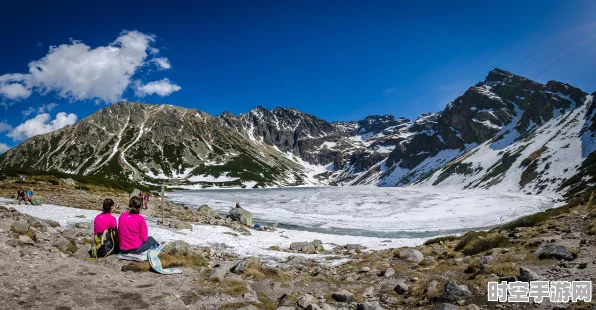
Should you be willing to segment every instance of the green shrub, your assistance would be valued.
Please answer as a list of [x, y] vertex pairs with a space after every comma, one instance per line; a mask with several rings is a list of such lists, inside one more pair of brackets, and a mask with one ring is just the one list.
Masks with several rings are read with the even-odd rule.
[[505, 247], [509, 245], [509, 238], [503, 235], [496, 235], [483, 238], [476, 238], [467, 243], [463, 249], [463, 253], [466, 255], [472, 255], [480, 253], [494, 248]]
[[518, 227], [532, 227], [547, 220], [549, 217], [546, 212], [540, 212], [538, 213], [522, 217], [511, 222], [507, 223], [502, 226], [502, 228], [508, 230], [512, 230]]
[[48, 180], [47, 182], [53, 185], [59, 185], [59, 181], [52, 179]]
[[446, 236], [433, 238], [426, 241], [424, 244], [425, 245], [437, 244], [441, 242], [447, 242], [455, 240], [459, 237], [451, 235], [450, 236]]
[[483, 231], [478, 232], [474, 231], [472, 231], [463, 235], [460, 240], [458, 244], [456, 245], [455, 250], [458, 251], [462, 250], [467, 244], [474, 240], [479, 238], [480, 237], [484, 237], [488, 235], [488, 233]]

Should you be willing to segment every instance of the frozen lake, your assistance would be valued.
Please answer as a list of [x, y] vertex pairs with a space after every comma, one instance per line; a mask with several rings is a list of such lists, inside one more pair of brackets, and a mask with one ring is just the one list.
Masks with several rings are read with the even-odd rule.
[[475, 190], [456, 191], [432, 188], [333, 187], [324, 187], [267, 189], [225, 189], [180, 191], [166, 194], [168, 200], [188, 206], [197, 207], [206, 204], [225, 215], [238, 202], [255, 216], [255, 222], [293, 230], [303, 230], [331, 234], [394, 238], [426, 238], [438, 235], [462, 233], [469, 230], [486, 229], [507, 221], [553, 207], [555, 201], [549, 197]]
[[[206, 204], [225, 215], [237, 202], [254, 214], [257, 222], [268, 225], [277, 225], [278, 229], [274, 232], [254, 232], [250, 235], [239, 235], [227, 227], [207, 225], [194, 225], [192, 230], [167, 228], [157, 225], [155, 218], [147, 218], [149, 233], [160, 242], [183, 240], [193, 245], [221, 248], [242, 256], [258, 255], [269, 261], [283, 262], [293, 253], [270, 250], [271, 245], [287, 249], [292, 242], [322, 240], [326, 248], [347, 244], [361, 244], [373, 250], [419, 245], [427, 239], [438, 235], [457, 234], [470, 230], [487, 229], [506, 221], [552, 207], [554, 203], [550, 197], [502, 193], [478, 190], [452, 191], [429, 188], [326, 187], [313, 188], [257, 189], [231, 190], [201, 190], [167, 193], [167, 198], [172, 201], [195, 207]], [[20, 211], [42, 218], [58, 221], [64, 229], [82, 221], [91, 223], [102, 207], [97, 205], [97, 210], [84, 210], [45, 204], [41, 206], [10, 205]], [[322, 255], [307, 255], [311, 258], [325, 260]], [[12, 201], [0, 198], [0, 203], [12, 203]]]

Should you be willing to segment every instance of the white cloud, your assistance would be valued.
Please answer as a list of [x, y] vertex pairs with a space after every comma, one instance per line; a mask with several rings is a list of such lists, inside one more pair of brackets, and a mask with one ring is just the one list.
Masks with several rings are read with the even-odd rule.
[[49, 112], [51, 112], [54, 108], [58, 106], [58, 104], [54, 103], [50, 103], [50, 104], [39, 106], [36, 111], [36, 109], [32, 107], [30, 107], [26, 110], [21, 112], [24, 116], [25, 117], [27, 117], [37, 111], [38, 114]]
[[29, 63], [29, 74], [5, 74], [0, 76], [0, 95], [6, 99], [17, 100], [29, 97], [33, 90], [42, 93], [56, 92], [58, 96], [72, 101], [94, 99], [109, 103], [120, 100], [124, 92], [130, 85], [131, 79], [139, 69], [150, 62], [154, 62], [162, 69], [169, 69], [171, 65], [166, 57], [154, 58], [158, 50], [150, 45], [155, 42], [155, 36], [135, 31], [124, 31], [115, 41], [108, 45], [92, 48], [80, 41], [72, 40], [70, 44], [65, 44], [50, 47], [48, 54], [42, 58]]
[[168, 59], [164, 57], [160, 57], [162, 58], [155, 58], [153, 61], [158, 65], [160, 69], [165, 69], [163, 70], [169, 69], [171, 68], [171, 64], [170, 64]]
[[1, 154], [9, 150], [10, 148], [7, 144], [1, 143], [0, 144], [0, 154]]
[[30, 107], [26, 110], [21, 112], [23, 114], [24, 118], [25, 118], [34, 113], [35, 111], [36, 110], [32, 107]]
[[178, 85], [171, 83], [168, 78], [164, 78], [164, 79], [157, 81], [150, 82], [146, 84], [142, 85], [140, 81], [135, 81], [135, 94], [140, 97], [144, 97], [148, 95], [156, 94], [160, 96], [167, 96], [174, 92], [178, 91], [182, 88]]
[[28, 98], [31, 94], [31, 90], [20, 83], [6, 83], [4, 84], [0, 84], [0, 95], [1, 95], [8, 99], [15, 100], [19, 100]]
[[0, 123], [0, 133], [1, 133], [5, 131], [10, 131], [12, 128], [12, 126], [10, 125], [5, 121], [1, 122]]
[[41, 113], [50, 112], [56, 107], [59, 105], [55, 103], [51, 103], [49, 104], [40, 106], [37, 110], [37, 113]]
[[52, 120], [50, 114], [46, 113], [39, 114], [33, 118], [26, 121], [16, 127], [6, 135], [14, 140], [24, 140], [30, 137], [54, 131], [63, 127], [74, 124], [77, 120], [77, 116], [72, 113], [68, 114], [64, 112], [59, 112], [56, 116], [56, 118]]

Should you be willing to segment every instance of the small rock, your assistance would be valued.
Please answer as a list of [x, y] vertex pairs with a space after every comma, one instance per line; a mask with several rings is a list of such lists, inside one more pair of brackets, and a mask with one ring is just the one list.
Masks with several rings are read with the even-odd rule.
[[518, 279], [523, 282], [527, 282], [540, 280], [541, 279], [536, 272], [533, 271], [525, 267], [521, 266], [519, 267], [520, 275]]
[[407, 293], [409, 289], [409, 286], [406, 284], [402, 282], [398, 282], [394, 288], [393, 290], [398, 294], [401, 295], [403, 295]]
[[388, 268], [383, 272], [382, 276], [386, 278], [389, 278], [393, 276], [394, 274], [395, 276], [395, 270], [392, 268]]
[[320, 308], [317, 304], [311, 304], [307, 306], [306, 309], [307, 310], [321, 310], [321, 306]]
[[19, 243], [22, 245], [28, 245], [32, 246], [36, 244], [35, 243], [29, 236], [24, 235], [20, 235], [18, 239]]
[[89, 223], [85, 222], [78, 222], [80, 223], [76, 223], [75, 226], [76, 228], [87, 229], [89, 228]]
[[321, 309], [324, 310], [336, 310], [336, 308], [328, 304], [324, 303], [322, 304], [321, 305]]
[[584, 263], [580, 263], [577, 268], [580, 269], [585, 269], [587, 267], [587, 263], [585, 261]]
[[451, 300], [455, 300], [460, 298], [457, 297], [464, 297], [471, 296], [472, 294], [466, 285], [458, 285], [456, 281], [454, 280], [449, 280], [446, 286], [445, 287], [445, 297]]
[[225, 275], [229, 272], [233, 265], [233, 263], [227, 262], [226, 262], [217, 267], [213, 268], [209, 277], [209, 281], [223, 282]]
[[78, 218], [86, 218], [86, 216], [84, 215], [78, 215], [74, 217]]
[[332, 298], [337, 301], [340, 302], [344, 302], [349, 303], [354, 301], [355, 300], [355, 296], [353, 294], [346, 290], [341, 290], [334, 293], [333, 292]]
[[306, 294], [297, 299], [297, 304], [298, 306], [304, 309], [306, 309], [309, 305], [318, 303], [318, 300], [313, 296], [309, 294]]
[[433, 310], [458, 310], [459, 308], [458, 306], [451, 304], [446, 303], [442, 303], [434, 307]]
[[489, 264], [498, 260], [497, 256], [495, 254], [491, 254], [486, 256], [481, 257], [479, 262], [481, 266], [482, 265], [486, 265]]
[[424, 292], [426, 294], [432, 294], [436, 292], [437, 292], [438, 281], [434, 280], [432, 280], [425, 289]]
[[168, 243], [163, 249], [162, 252], [167, 254], [174, 255], [191, 255], [196, 254], [196, 252], [192, 247], [192, 246], [184, 241], [180, 240], [176, 240], [176, 241]]
[[368, 267], [361, 267], [360, 271], [358, 272], [362, 273], [366, 273], [370, 271], [370, 268]]
[[466, 309], [467, 310], [480, 310], [480, 307], [474, 304], [471, 304], [467, 306]]
[[357, 305], [357, 310], [383, 310], [378, 301], [367, 301]]
[[393, 304], [397, 304], [399, 301], [400, 300], [396, 297], [392, 296], [385, 298], [385, 303], [395, 305]]

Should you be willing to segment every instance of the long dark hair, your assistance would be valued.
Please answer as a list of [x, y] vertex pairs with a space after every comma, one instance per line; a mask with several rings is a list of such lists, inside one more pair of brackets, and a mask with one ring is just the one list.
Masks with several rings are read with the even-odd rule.
[[112, 199], [108, 198], [105, 198], [103, 202], [103, 213], [110, 213], [111, 209], [111, 208], [114, 204], [114, 201]]
[[135, 196], [131, 198], [129, 202], [129, 210], [130, 214], [138, 214], [140, 213], [140, 209], [143, 203], [143, 201], [140, 197], [136, 196]]

